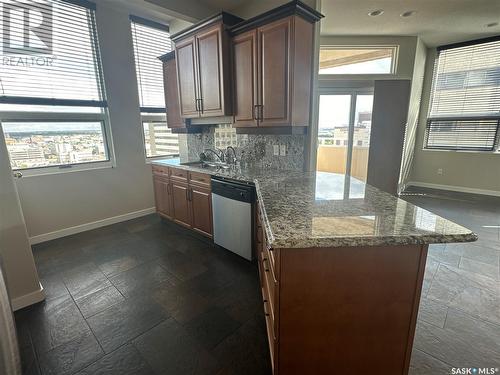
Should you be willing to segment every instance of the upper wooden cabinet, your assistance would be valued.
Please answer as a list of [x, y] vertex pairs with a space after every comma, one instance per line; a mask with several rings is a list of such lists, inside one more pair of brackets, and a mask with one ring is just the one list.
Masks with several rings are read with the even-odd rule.
[[320, 19], [322, 15], [299, 1], [294, 1], [239, 24], [231, 29], [232, 38], [234, 127], [258, 127], [309, 126], [310, 104], [313, 74], [314, 23]]
[[223, 12], [172, 36], [177, 54], [177, 64], [178, 87], [180, 106], [180, 113], [183, 118], [211, 117], [231, 115], [232, 113], [229, 36], [226, 28], [242, 21], [243, 20], [228, 13]]
[[257, 87], [257, 30], [252, 30], [236, 36], [232, 39], [234, 88], [233, 92], [234, 100], [234, 121], [237, 126], [256, 126], [257, 122]]
[[199, 117], [198, 104], [197, 73], [195, 62], [195, 37], [190, 37], [181, 41], [176, 44], [176, 52], [177, 56], [176, 61], [176, 71], [178, 82], [178, 96], [180, 104], [180, 111], [181, 117], [188, 118]]
[[178, 82], [176, 70], [176, 59], [175, 50], [160, 57], [160, 59], [163, 63], [163, 73], [164, 83], [165, 101], [167, 109], [167, 126], [174, 130], [186, 129], [186, 121], [181, 117], [178, 90]]

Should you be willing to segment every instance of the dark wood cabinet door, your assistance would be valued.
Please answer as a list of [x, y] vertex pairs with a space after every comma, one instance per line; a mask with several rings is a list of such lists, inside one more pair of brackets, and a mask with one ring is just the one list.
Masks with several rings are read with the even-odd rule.
[[[259, 77], [258, 81], [259, 85], [259, 103], [260, 105], [259, 126], [285, 126], [290, 124], [290, 94], [291, 84], [290, 67], [291, 23], [292, 19], [289, 17], [276, 21], [272, 22], [258, 29], [258, 61]], [[304, 100], [309, 100], [309, 98], [304, 98]]]
[[175, 58], [163, 62], [164, 91], [165, 93], [165, 102], [167, 110], [167, 126], [170, 128], [185, 128], [185, 121], [181, 118], [179, 98], [178, 84]]
[[172, 181], [171, 186], [172, 197], [173, 207], [173, 215], [174, 221], [178, 223], [187, 227], [191, 227], [191, 218], [189, 201], [188, 196], [189, 192], [187, 183], [181, 183]]
[[176, 58], [179, 99], [181, 116], [185, 118], [190, 118], [199, 117], [196, 101], [198, 97], [197, 86], [196, 53], [194, 36], [181, 41], [176, 44]]
[[224, 115], [224, 101], [222, 69], [222, 25], [216, 25], [203, 32], [196, 35], [196, 46], [197, 66], [199, 78], [199, 97], [201, 100], [200, 107], [201, 105], [201, 117], [220, 116]]
[[169, 182], [167, 178], [156, 176], [154, 176], [153, 179], [155, 202], [157, 212], [161, 215], [168, 218], [172, 218], [172, 202], [170, 193]]
[[212, 237], [212, 221], [211, 198], [211, 193], [210, 189], [195, 186], [191, 185], [190, 187], [191, 191], [190, 195], [190, 199], [192, 214], [192, 228], [200, 233], [209, 237]]
[[257, 96], [257, 30], [251, 30], [251, 31], [241, 34], [233, 38], [232, 42], [233, 64], [233, 68], [234, 122], [233, 127], [240, 127], [257, 126], [256, 114]]

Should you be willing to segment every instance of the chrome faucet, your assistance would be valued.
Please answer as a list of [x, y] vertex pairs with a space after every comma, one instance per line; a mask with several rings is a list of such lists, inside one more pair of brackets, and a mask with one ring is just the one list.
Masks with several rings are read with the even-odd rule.
[[[205, 149], [204, 153], [205, 155], [208, 151], [209, 152], [213, 154], [218, 158], [220, 162], [224, 162], [224, 155], [223, 151], [217, 149], [217, 151], [212, 149]], [[220, 155], [219, 153], [220, 151]]]
[[[233, 146], [228, 146], [226, 149], [226, 158], [228, 163], [231, 164], [236, 164], [237, 160], [236, 151]], [[233, 154], [233, 156], [234, 157], [230, 158], [230, 155], [229, 151], [231, 150]]]

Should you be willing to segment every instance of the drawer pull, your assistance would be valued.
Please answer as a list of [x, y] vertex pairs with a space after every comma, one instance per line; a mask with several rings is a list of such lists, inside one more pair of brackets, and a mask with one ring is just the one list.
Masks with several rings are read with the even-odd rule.
[[268, 301], [264, 299], [264, 312], [265, 316], [270, 316], [270, 315], [266, 310], [266, 304]]
[[[267, 258], [263, 258], [263, 263], [266, 262], [267, 262]], [[269, 269], [267, 268], [265, 268], [265, 272], [269, 272]]]

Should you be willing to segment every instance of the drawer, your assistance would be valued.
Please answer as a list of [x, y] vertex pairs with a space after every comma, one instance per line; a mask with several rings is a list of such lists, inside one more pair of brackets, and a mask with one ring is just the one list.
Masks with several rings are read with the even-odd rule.
[[181, 181], [185, 181], [187, 182], [188, 177], [188, 173], [186, 170], [174, 168], [171, 168], [170, 171], [170, 176], [173, 180], [174, 179]]
[[269, 261], [264, 254], [261, 255], [262, 261], [262, 265], [263, 277], [262, 275], [263, 288], [265, 289], [268, 301], [268, 312], [272, 315], [273, 321], [276, 314], [277, 304], [277, 295], [279, 291], [278, 282], [274, 276], [273, 270], [269, 267]]
[[169, 176], [169, 168], [165, 166], [153, 165], [152, 166], [152, 170], [153, 174], [162, 176], [167, 177]]
[[269, 249], [267, 245], [267, 242], [264, 228], [262, 228], [263, 238], [264, 236], [262, 247], [263, 254], [263, 258], [266, 258], [269, 264], [268, 263], [268, 268], [272, 271], [273, 275], [273, 277], [277, 280], [279, 280], [279, 250], [273, 249]]
[[189, 179], [190, 183], [193, 183], [205, 186], [210, 187], [211, 180], [211, 176], [207, 174], [198, 172], [189, 172]]
[[259, 273], [259, 279], [262, 292], [265, 284], [265, 279], [264, 272], [262, 264], [262, 253], [259, 248], [258, 250], [257, 255], [257, 261]]
[[264, 302], [264, 309], [266, 325], [266, 330], [268, 338], [268, 340], [269, 348], [273, 374], [275, 370], [275, 366], [277, 347], [277, 339], [275, 338], [274, 331], [273, 326], [274, 328], [274, 322], [270, 314], [269, 314], [267, 309], [268, 307], [265, 301]]

